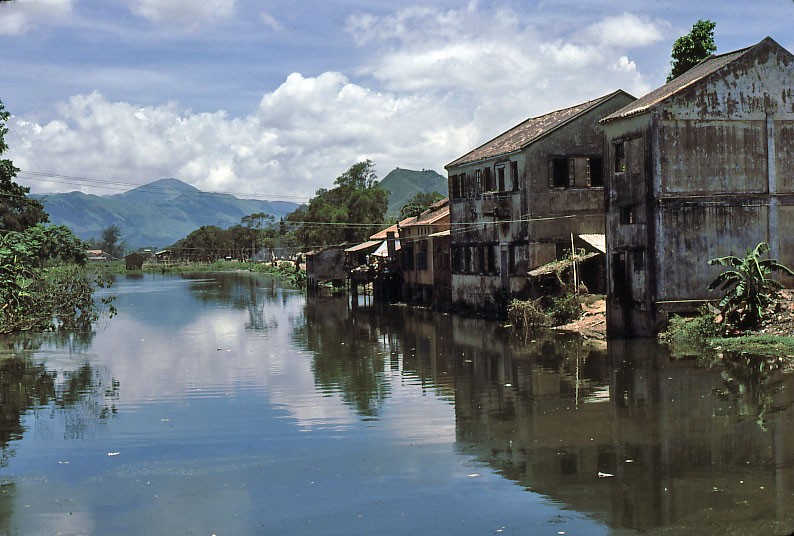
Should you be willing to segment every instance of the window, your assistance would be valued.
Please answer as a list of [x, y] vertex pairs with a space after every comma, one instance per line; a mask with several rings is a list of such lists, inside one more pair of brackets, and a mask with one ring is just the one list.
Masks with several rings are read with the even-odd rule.
[[510, 166], [511, 164], [511, 174], [512, 190], [515, 191], [519, 189], [518, 174], [518, 161], [511, 161]]
[[453, 199], [460, 197], [459, 193], [458, 176], [456, 175], [450, 175], [449, 180], [449, 190]]
[[493, 168], [487, 167], [485, 169], [485, 187], [484, 191], [494, 191], [494, 183], [492, 169]]
[[478, 265], [475, 270], [479, 273], [483, 273], [485, 270], [486, 262], [485, 264], [486, 252], [487, 247], [481, 247], [477, 249], [478, 257]]
[[467, 179], [467, 175], [464, 173], [459, 174], [459, 197], [466, 197], [468, 193], [468, 188], [466, 183]]
[[493, 274], [497, 272], [496, 267], [496, 260], [497, 246], [491, 245], [486, 247], [486, 273]]
[[624, 206], [619, 208], [619, 220], [620, 224], [627, 225], [636, 223], [636, 215], [635, 208], [632, 204], [628, 206]]
[[632, 263], [634, 272], [641, 272], [645, 270], [645, 253], [644, 249], [633, 249], [632, 252]]
[[505, 191], [505, 169], [504, 165], [502, 165], [497, 167], [498, 190], [499, 192]]
[[481, 169], [477, 169], [476, 171], [475, 169], [475, 179], [476, 189], [478, 193], [483, 191], [482, 188], [483, 188], [482, 177], [482, 171]]
[[464, 247], [463, 262], [462, 272], [467, 273], [471, 273], [472, 263], [471, 247]]
[[604, 187], [603, 158], [594, 157], [588, 159], [587, 166], [587, 185], [591, 187]]
[[414, 250], [413, 246], [406, 246], [401, 250], [402, 268], [403, 270], [410, 271], [414, 269]]
[[625, 172], [626, 164], [625, 147], [624, 142], [614, 143], [614, 173], [621, 173]]
[[424, 271], [428, 269], [427, 248], [427, 241], [423, 241], [418, 244], [417, 251], [416, 265], [416, 269], [420, 271]]
[[603, 187], [603, 159], [600, 157], [552, 157], [549, 162], [549, 186], [552, 188], [562, 188], [578, 186], [599, 187]]
[[456, 246], [452, 248], [452, 260], [451, 258], [452, 263], [451, 267], [452, 271], [457, 273], [462, 271], [462, 255], [461, 248]]
[[551, 160], [550, 179], [550, 186], [557, 188], [568, 187], [570, 184], [569, 158], [554, 158]]

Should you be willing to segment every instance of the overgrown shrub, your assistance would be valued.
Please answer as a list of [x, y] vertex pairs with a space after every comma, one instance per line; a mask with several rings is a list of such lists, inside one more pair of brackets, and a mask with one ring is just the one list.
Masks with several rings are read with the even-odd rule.
[[540, 305], [540, 300], [529, 301], [513, 299], [507, 308], [507, 316], [510, 323], [516, 329], [526, 332], [530, 332], [549, 325], [549, 317]]

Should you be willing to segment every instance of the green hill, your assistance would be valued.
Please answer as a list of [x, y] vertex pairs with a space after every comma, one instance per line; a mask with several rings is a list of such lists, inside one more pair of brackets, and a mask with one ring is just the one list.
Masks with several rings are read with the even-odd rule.
[[418, 193], [429, 193], [438, 192], [444, 196], [448, 196], [448, 183], [446, 178], [433, 170], [424, 170], [418, 171], [396, 168], [385, 176], [379, 183], [382, 188], [390, 192], [387, 213], [387, 217], [398, 218], [401, 208]]
[[92, 195], [76, 192], [30, 196], [40, 200], [50, 217], [50, 223], [68, 225], [78, 237], [85, 240], [99, 237], [102, 229], [116, 224], [121, 230], [122, 236], [130, 249], [142, 247], [162, 247], [172, 244], [203, 225], [216, 225], [224, 229], [239, 223], [243, 216], [259, 212], [271, 214], [278, 219], [295, 210], [299, 205], [291, 202], [240, 199], [231, 195], [203, 192], [190, 185], [176, 179], [162, 179], [120, 194], [102, 196]]

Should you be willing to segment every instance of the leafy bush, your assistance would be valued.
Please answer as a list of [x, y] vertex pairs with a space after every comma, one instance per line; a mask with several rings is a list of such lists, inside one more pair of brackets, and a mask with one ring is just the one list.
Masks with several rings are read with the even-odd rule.
[[720, 265], [729, 268], [722, 273], [708, 286], [708, 290], [724, 290], [725, 294], [719, 303], [726, 327], [745, 328], [757, 328], [762, 322], [765, 309], [777, 298], [779, 289], [783, 288], [781, 283], [769, 277], [772, 272], [780, 272], [794, 277], [794, 271], [770, 258], [761, 258], [770, 252], [770, 245], [762, 241], [754, 248], [749, 250], [743, 259], [732, 255], [708, 260], [709, 265]]

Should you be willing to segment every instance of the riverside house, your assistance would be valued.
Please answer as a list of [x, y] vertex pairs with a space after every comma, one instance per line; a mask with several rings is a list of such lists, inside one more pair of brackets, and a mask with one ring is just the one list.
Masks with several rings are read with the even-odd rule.
[[605, 161], [604, 135], [600, 120], [633, 101], [634, 97], [621, 90], [602, 97], [527, 120], [467, 153], [446, 166], [449, 178], [451, 239], [452, 301], [454, 305], [495, 312], [503, 308], [511, 297], [527, 298], [530, 291], [529, 271], [562, 257], [571, 250], [572, 235], [604, 234], [604, 195]]
[[449, 227], [449, 199], [445, 198], [432, 205], [417, 217], [400, 222], [399, 235], [401, 244], [402, 298], [405, 302], [429, 305], [446, 309], [451, 303], [451, 279], [449, 249], [450, 232]]
[[654, 336], [666, 323], [670, 313], [692, 311], [715, 295], [707, 291], [708, 284], [721, 272], [720, 266], [709, 266], [706, 260], [731, 254], [740, 256], [763, 240], [771, 244], [771, 256], [790, 266], [794, 264], [794, 56], [769, 37], [754, 46], [708, 58], [686, 73], [604, 118], [602, 122], [607, 139], [608, 155], [606, 238], [608, 267], [607, 326], [609, 334], [621, 336]]

